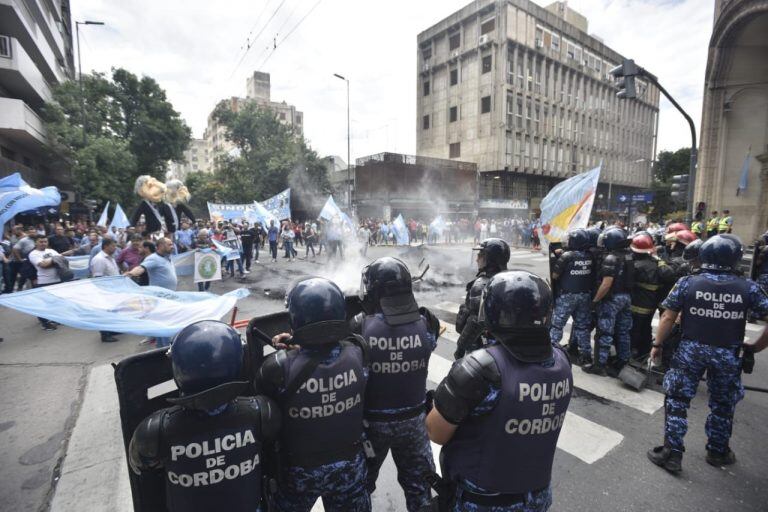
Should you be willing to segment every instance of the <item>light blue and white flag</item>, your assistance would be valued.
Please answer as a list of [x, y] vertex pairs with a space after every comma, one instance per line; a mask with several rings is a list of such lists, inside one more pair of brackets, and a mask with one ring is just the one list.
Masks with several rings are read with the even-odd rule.
[[334, 200], [332, 195], [329, 195], [328, 199], [317, 217], [330, 222], [337, 215], [350, 229], [355, 230], [355, 225], [349, 216], [338, 207]]
[[109, 230], [111, 232], [113, 227], [119, 229], [125, 229], [130, 226], [130, 222], [119, 203], [118, 203], [116, 207], [115, 211]]
[[444, 231], [447, 227], [445, 221], [442, 216], [438, 216], [429, 224], [429, 232], [434, 235], [441, 237]]
[[290, 201], [291, 195], [291, 189], [287, 188], [274, 196], [260, 203], [263, 207], [277, 219], [282, 220], [290, 219], [291, 217]]
[[216, 252], [223, 257], [228, 261], [233, 260], [240, 259], [240, 255], [238, 250], [224, 245], [214, 239], [210, 239], [216, 248]]
[[193, 292], [175, 292], [164, 288], [152, 286], [140, 286], [124, 275], [74, 281], [0, 296], [0, 305], [35, 316], [43, 317], [74, 328], [136, 334], [144, 336], [170, 337], [189, 324], [202, 320], [218, 320], [234, 307], [237, 300], [249, 295], [248, 290], [241, 288], [220, 296], [211, 293]]
[[177, 276], [183, 277], [184, 276], [191, 276], [194, 272], [194, 251], [188, 251], [183, 253], [171, 255], [170, 259], [175, 268]]
[[245, 219], [252, 225], [258, 222], [263, 226], [261, 227], [269, 228], [270, 224], [270, 221], [274, 221], [275, 226], [280, 226], [280, 220], [268, 210], [260, 203], [254, 202], [245, 212]]
[[69, 267], [73, 274], [75, 279], [84, 279], [90, 277], [90, 268], [89, 264], [91, 259], [89, 255], [83, 255], [81, 256], [67, 256], [66, 258], [69, 263]]
[[17, 213], [47, 206], [58, 206], [61, 202], [61, 197], [57, 188], [52, 186], [40, 189], [36, 189], [28, 185], [21, 177], [20, 173], [15, 173], [11, 175], [0, 179], [0, 226], [12, 219]]
[[747, 190], [749, 173], [751, 160], [751, 146], [750, 146], [742, 166], [741, 171], [740, 180], [737, 188], [736, 195], [738, 196]]
[[110, 201], [108, 201], [104, 208], [104, 209], [96, 225], [99, 226], [107, 227], [108, 225], [108, 212], [110, 204]]
[[252, 203], [238, 204], [213, 203], [209, 202], [207, 203], [210, 219], [215, 221], [239, 219], [245, 218], [247, 209], [252, 208], [253, 204]]
[[399, 214], [397, 218], [393, 221], [392, 225], [397, 245], [409, 245], [409, 235], [407, 227], [401, 214]]

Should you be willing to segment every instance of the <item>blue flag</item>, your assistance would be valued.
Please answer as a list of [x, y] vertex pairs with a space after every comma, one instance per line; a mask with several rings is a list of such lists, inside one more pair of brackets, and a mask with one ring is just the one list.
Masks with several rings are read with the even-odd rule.
[[392, 226], [395, 236], [397, 245], [409, 245], [409, 235], [407, 227], [401, 214], [399, 214], [397, 218], [393, 221]]
[[260, 203], [260, 204], [276, 218], [280, 220], [290, 219], [291, 217], [290, 201], [291, 193], [291, 189], [288, 188], [268, 199]]
[[748, 178], [751, 160], [751, 146], [748, 151], [742, 166], [740, 180], [737, 189], [736, 194], [738, 197], [740, 193], [747, 190], [748, 182]]
[[355, 227], [353, 222], [349, 216], [341, 210], [335, 202], [331, 194], [317, 217], [327, 221], [331, 221], [337, 215], [350, 229], [354, 230]]
[[154, 286], [140, 286], [126, 276], [113, 276], [93, 279], [77, 280], [0, 296], [0, 305], [35, 316], [43, 317], [74, 328], [136, 334], [145, 336], [170, 337], [189, 324], [205, 319], [218, 320], [234, 307], [237, 300], [250, 294], [247, 289], [237, 289], [221, 296], [205, 292], [177, 292]]
[[130, 226], [130, 222], [120, 205], [119, 206], [119, 202], [116, 207], [115, 211], [109, 230], [111, 232], [113, 227], [120, 229], [125, 229]]
[[20, 173], [15, 173], [0, 180], [0, 226], [6, 223], [18, 213], [41, 207], [52, 206], [56, 206], [61, 203], [61, 199], [58, 189], [52, 186], [40, 189], [36, 189], [28, 185], [21, 177]]

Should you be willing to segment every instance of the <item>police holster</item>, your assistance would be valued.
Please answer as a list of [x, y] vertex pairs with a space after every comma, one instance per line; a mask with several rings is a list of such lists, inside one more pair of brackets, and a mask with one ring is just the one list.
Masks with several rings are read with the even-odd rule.
[[427, 476], [427, 482], [437, 495], [431, 499], [429, 505], [420, 512], [430, 511], [431, 512], [447, 512], [451, 511], [455, 502], [457, 484], [445, 477], [441, 477], [438, 473], [433, 473]]
[[480, 341], [481, 336], [484, 331], [484, 325], [476, 320], [478, 319], [473, 316], [469, 316], [463, 329], [457, 341], [457, 348], [454, 354], [454, 358], [457, 360], [463, 357], [465, 354], [480, 348], [482, 345]]
[[746, 374], [752, 374], [754, 369], [755, 363], [754, 349], [750, 346], [742, 345], [742, 353], [741, 362], [742, 372]]

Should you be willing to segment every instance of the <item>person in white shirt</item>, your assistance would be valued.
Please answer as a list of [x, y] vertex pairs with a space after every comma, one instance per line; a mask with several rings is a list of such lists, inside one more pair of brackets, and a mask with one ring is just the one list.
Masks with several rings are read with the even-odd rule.
[[[35, 248], [28, 255], [28, 260], [35, 268], [37, 272], [37, 281], [34, 287], [42, 287], [59, 283], [60, 281], [57, 269], [53, 261], [53, 256], [59, 255], [58, 251], [48, 248], [48, 241], [47, 236], [35, 235]], [[38, 317], [43, 330], [48, 331], [56, 330], [56, 323], [50, 321], [44, 318]]]
[[[94, 278], [109, 276], [115, 276], [120, 275], [120, 271], [114, 256], [117, 247], [114, 240], [104, 237], [101, 243], [101, 251], [92, 258], [90, 263], [91, 275]], [[102, 342], [114, 342], [119, 340], [115, 336], [116, 333], [108, 331], [100, 331]]]

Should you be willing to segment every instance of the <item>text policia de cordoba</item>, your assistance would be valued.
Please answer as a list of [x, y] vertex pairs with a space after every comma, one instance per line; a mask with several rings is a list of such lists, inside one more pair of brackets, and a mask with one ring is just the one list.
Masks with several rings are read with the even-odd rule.
[[520, 382], [518, 391], [519, 401], [543, 402], [542, 407], [541, 418], [530, 419], [526, 418], [522, 419], [510, 418], [505, 424], [505, 430], [508, 434], [521, 435], [540, 435], [558, 430], [564, 421], [566, 412], [556, 411], [556, 405], [554, 401], [570, 394], [570, 382], [567, 378], [553, 383], [535, 383], [531, 384]]
[[190, 459], [205, 457], [206, 471], [189, 474], [178, 474], [172, 471], [167, 471], [167, 477], [170, 483], [184, 487], [197, 487], [217, 484], [225, 480], [232, 480], [247, 475], [256, 469], [260, 462], [258, 453], [251, 459], [247, 459], [235, 464], [226, 465], [224, 453], [245, 447], [256, 442], [252, 430], [244, 430], [246, 431], [229, 434], [199, 443], [194, 442], [187, 445], [171, 445], [171, 461], [177, 461], [181, 456]]
[[301, 391], [314, 395], [320, 393], [321, 405], [297, 407], [288, 407], [288, 415], [292, 418], [305, 419], [322, 418], [343, 413], [361, 403], [362, 399], [360, 393], [342, 400], [337, 399], [336, 393], [340, 390], [359, 382], [355, 370], [351, 369], [333, 376], [322, 378], [310, 378], [300, 387]]

